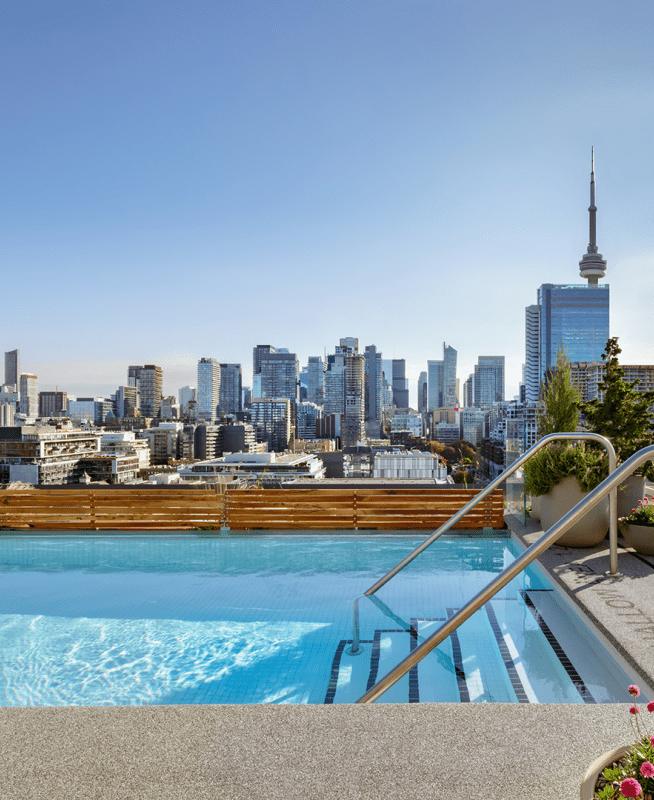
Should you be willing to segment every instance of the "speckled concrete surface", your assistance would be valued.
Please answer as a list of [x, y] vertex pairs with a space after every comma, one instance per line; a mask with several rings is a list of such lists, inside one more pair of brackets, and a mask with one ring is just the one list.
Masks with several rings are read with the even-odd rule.
[[5, 800], [190, 800], [222, 797], [230, 800], [361, 799], [407, 800], [460, 797], [469, 800], [576, 800], [584, 770], [597, 756], [629, 740], [628, 706], [446, 704], [378, 705], [367, 706], [178, 706], [162, 707], [6, 708], [0, 710], [0, 796]]

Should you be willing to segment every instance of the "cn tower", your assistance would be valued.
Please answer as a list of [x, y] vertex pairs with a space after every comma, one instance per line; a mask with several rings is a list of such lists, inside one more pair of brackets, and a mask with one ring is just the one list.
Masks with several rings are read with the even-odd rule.
[[589, 243], [586, 252], [579, 263], [581, 277], [587, 279], [589, 286], [597, 286], [599, 279], [604, 277], [606, 272], [606, 261], [598, 251], [596, 240], [596, 215], [597, 209], [595, 203], [594, 147], [591, 150], [591, 170], [590, 193], [589, 220]]

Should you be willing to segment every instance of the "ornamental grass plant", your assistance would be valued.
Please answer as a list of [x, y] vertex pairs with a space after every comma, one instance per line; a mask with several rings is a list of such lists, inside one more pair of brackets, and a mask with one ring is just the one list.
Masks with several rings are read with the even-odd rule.
[[[599, 777], [594, 796], [598, 800], [624, 800], [624, 798], [642, 798], [642, 800], [654, 800], [654, 739], [643, 718], [639, 706], [635, 702], [629, 709], [631, 725], [635, 735], [635, 741], [626, 755], [606, 768]], [[634, 699], [640, 695], [639, 687], [631, 684], [628, 690]], [[649, 713], [654, 713], [654, 701], [650, 701], [646, 708]]]

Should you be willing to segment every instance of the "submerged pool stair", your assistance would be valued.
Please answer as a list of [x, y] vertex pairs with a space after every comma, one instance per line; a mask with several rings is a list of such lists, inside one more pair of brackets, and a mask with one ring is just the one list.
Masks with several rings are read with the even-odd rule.
[[[553, 702], [596, 703], [592, 690], [572, 663], [583, 663], [584, 655], [575, 643], [575, 637], [559, 629], [557, 607], [550, 590], [521, 591], [523, 603], [516, 597], [496, 597], [388, 690], [379, 702], [517, 702], [524, 703]], [[334, 655], [330, 679], [324, 703], [354, 703], [423, 640], [431, 635], [459, 609], [447, 608], [442, 615], [430, 618], [413, 618], [406, 625], [375, 628], [369, 636], [360, 640], [363, 652], [351, 655], [352, 640], [341, 640]], [[539, 660], [523, 659], [518, 652], [518, 646], [524, 648], [525, 642], [514, 641], [504, 620], [523, 616], [528, 608], [528, 621], [522, 620], [528, 645], [539, 652]], [[548, 663], [551, 672], [545, 673], [538, 665]], [[552, 668], [558, 679], [558, 685], [552, 685]]]

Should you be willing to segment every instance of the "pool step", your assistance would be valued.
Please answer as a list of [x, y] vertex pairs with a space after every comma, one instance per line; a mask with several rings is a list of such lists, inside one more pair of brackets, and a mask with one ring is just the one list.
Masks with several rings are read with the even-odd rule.
[[[576, 670], [556, 635], [560, 615], [551, 592], [523, 593], [526, 607], [515, 598], [504, 597], [488, 603], [385, 693], [378, 702], [514, 702], [529, 703], [548, 702], [595, 703], [593, 693]], [[375, 629], [372, 638], [361, 640], [362, 652], [356, 655], [350, 654], [351, 640], [341, 640], [335, 655], [325, 703], [352, 703], [359, 698], [459, 609], [447, 608], [443, 616], [431, 618], [411, 618], [409, 630], [394, 627]], [[565, 639], [565, 648], [577, 663], [585, 660], [572, 636]]]

